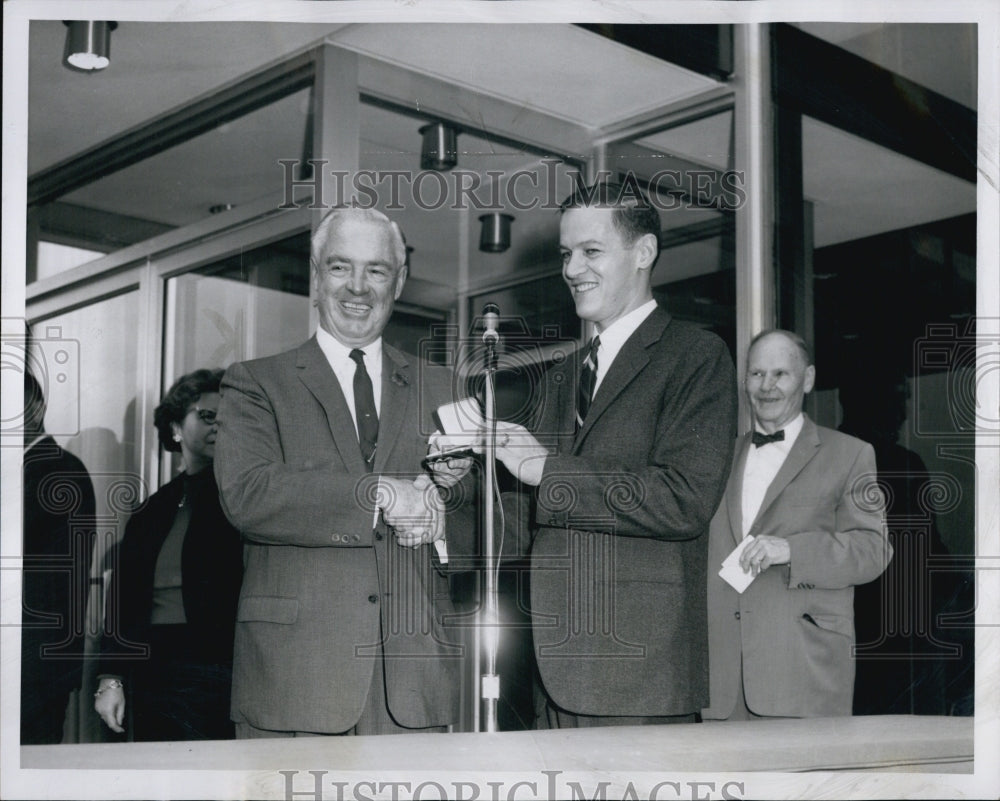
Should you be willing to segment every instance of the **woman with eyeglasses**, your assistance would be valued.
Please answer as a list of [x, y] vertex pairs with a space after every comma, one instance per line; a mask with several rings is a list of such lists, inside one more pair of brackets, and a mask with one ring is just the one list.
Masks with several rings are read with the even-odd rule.
[[95, 710], [111, 730], [122, 734], [126, 727], [126, 697], [129, 701], [131, 736], [136, 741], [232, 739], [233, 727], [229, 717], [234, 626], [242, 571], [242, 548], [239, 534], [229, 523], [221, 508], [212, 468], [217, 427], [216, 419], [222, 370], [201, 369], [178, 378], [154, 413], [154, 423], [164, 449], [182, 454], [183, 471], [153, 495], [130, 517], [115, 560], [107, 600]]

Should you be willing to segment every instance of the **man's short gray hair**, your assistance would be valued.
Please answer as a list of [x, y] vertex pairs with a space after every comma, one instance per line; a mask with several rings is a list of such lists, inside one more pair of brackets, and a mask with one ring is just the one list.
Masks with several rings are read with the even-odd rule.
[[806, 367], [810, 366], [814, 364], [813, 358], [810, 349], [808, 345], [802, 337], [794, 332], [783, 329], [774, 328], [765, 330], [753, 337], [749, 345], [747, 352], [749, 354], [756, 343], [764, 338], [773, 334], [778, 334], [783, 336], [793, 344], [799, 351], [804, 361]]
[[375, 209], [346, 206], [332, 208], [323, 218], [312, 235], [310, 253], [310, 264], [313, 269], [317, 268], [331, 232], [335, 225], [346, 218], [382, 223], [388, 226], [392, 234], [394, 255], [396, 260], [396, 269], [401, 268], [405, 262], [406, 256], [406, 250], [405, 239], [397, 223], [381, 212]]

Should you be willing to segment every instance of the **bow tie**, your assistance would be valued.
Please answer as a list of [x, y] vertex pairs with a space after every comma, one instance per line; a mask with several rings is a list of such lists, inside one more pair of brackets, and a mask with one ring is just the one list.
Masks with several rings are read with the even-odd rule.
[[752, 433], [752, 442], [754, 446], [759, 447], [770, 443], [782, 441], [785, 439], [784, 430], [777, 431], [770, 435], [754, 430]]

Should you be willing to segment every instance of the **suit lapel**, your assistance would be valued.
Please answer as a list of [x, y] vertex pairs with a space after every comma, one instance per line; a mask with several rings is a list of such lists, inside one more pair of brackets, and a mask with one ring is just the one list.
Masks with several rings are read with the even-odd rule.
[[[583, 426], [577, 434], [572, 452], [577, 453], [589, 432], [607, 409], [618, 398], [641, 371], [648, 365], [650, 360], [647, 349], [659, 342], [670, 319], [670, 315], [658, 306], [625, 342], [597, 390]], [[573, 386], [573, 405], [575, 406], [576, 382]], [[578, 351], [577, 363], [583, 353]]]
[[345, 467], [352, 472], [365, 472], [365, 467], [360, 450], [357, 431], [340, 385], [330, 365], [318, 344], [314, 335], [298, 349], [296, 365], [300, 379], [321, 405], [325, 411], [332, 436]]
[[743, 539], [742, 513], [742, 503], [743, 481], [747, 456], [750, 445], [750, 435], [746, 435], [738, 441], [736, 454], [726, 493], [726, 501], [732, 536], [737, 544]]
[[781, 467], [766, 492], [756, 519], [755, 523], [765, 514], [768, 508], [788, 485], [815, 455], [820, 445], [820, 441], [816, 425], [804, 414], [803, 426], [793, 446]]
[[375, 473], [384, 471], [404, 421], [411, 392], [411, 379], [408, 359], [399, 351], [383, 341], [381, 396], [379, 418], [379, 431], [374, 466]]

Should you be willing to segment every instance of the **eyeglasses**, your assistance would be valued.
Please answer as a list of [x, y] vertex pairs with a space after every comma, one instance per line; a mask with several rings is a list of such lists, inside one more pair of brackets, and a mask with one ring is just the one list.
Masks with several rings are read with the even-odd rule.
[[218, 413], [214, 410], [208, 409], [200, 409], [194, 406], [190, 411], [195, 412], [201, 422], [207, 425], [215, 425]]

